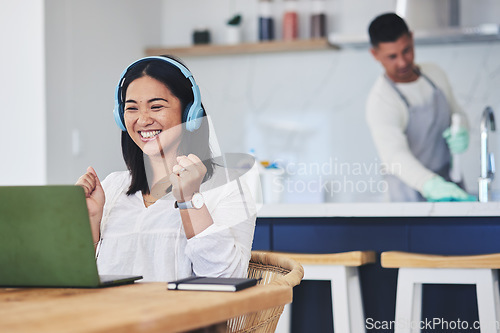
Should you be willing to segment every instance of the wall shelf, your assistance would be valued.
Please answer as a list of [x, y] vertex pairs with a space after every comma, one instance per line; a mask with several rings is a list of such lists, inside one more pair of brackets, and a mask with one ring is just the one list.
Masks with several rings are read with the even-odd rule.
[[252, 43], [243, 43], [235, 45], [215, 45], [211, 44], [203, 45], [198, 45], [187, 47], [152, 47], [145, 50], [146, 55], [151, 56], [156, 55], [169, 54], [182, 57], [227, 55], [250, 54], [264, 53], [291, 52], [322, 50], [336, 50], [338, 47], [331, 45], [326, 38], [322, 39], [301, 40], [289, 41], [272, 41]]

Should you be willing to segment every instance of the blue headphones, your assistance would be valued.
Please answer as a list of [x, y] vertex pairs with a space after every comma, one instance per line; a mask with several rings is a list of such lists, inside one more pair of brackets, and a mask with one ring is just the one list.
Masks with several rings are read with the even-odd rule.
[[185, 124], [186, 130], [192, 132], [196, 130], [201, 126], [202, 118], [204, 114], [204, 111], [201, 105], [201, 97], [199, 88], [194, 79], [190, 71], [180, 63], [170, 58], [157, 56], [151, 56], [149, 57], [141, 58], [130, 65], [124, 70], [116, 87], [115, 92], [115, 104], [113, 112], [115, 121], [122, 131], [127, 131], [124, 122], [124, 104], [121, 98], [121, 91], [125, 75], [130, 68], [140, 62], [155, 59], [164, 61], [178, 68], [186, 78], [190, 80], [192, 87], [193, 95], [194, 99], [193, 102], [188, 104], [184, 110], [182, 119]]

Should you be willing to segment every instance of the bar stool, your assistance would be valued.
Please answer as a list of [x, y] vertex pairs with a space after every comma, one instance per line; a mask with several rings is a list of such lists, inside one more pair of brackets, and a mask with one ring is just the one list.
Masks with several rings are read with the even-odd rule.
[[408, 325], [412, 323], [417, 323], [421, 321], [422, 301], [422, 284], [472, 284], [476, 285], [480, 327], [482, 333], [498, 333], [497, 326], [500, 318], [500, 303], [499, 286], [497, 270], [500, 266], [500, 253], [496, 254], [456, 256], [432, 255], [393, 251], [381, 253], [381, 266], [387, 268], [399, 268], [398, 275], [395, 320], [396, 318], [395, 333], [407, 333], [420, 332], [420, 325]]
[[[322, 254], [279, 253], [300, 263], [304, 269], [304, 275], [303, 280], [327, 280], [331, 281], [331, 285], [333, 318], [333, 324], [334, 332], [347, 333], [356, 333], [365, 332], [365, 322], [363, 305], [360, 285], [358, 267], [366, 264], [375, 262], [375, 252], [371, 251], [354, 251], [350, 252]], [[291, 316], [291, 303], [285, 307], [276, 332], [290, 332]]]

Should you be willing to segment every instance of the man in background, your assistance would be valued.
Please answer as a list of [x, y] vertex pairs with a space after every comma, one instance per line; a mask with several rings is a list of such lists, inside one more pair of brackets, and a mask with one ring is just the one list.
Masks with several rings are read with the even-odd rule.
[[[446, 75], [440, 68], [432, 64], [414, 64], [414, 42], [412, 33], [403, 19], [394, 13], [387, 13], [376, 17], [369, 26], [372, 56], [383, 66], [385, 72], [377, 80], [371, 90], [366, 105], [366, 118], [377, 150], [385, 168], [391, 201], [470, 201], [476, 199], [450, 180], [451, 154], [462, 154], [467, 149], [469, 139], [465, 115], [459, 107], [454, 97]], [[457, 131], [452, 131], [450, 127], [452, 114], [459, 115], [461, 126]]]

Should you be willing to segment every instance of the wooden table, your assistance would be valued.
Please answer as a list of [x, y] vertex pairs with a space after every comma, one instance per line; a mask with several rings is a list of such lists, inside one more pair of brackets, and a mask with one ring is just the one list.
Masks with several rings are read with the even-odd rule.
[[175, 291], [166, 289], [166, 283], [137, 283], [135, 284], [97, 289], [37, 288], [0, 288], [0, 332], [49, 332], [53, 333], [62, 332], [183, 332], [226, 322], [230, 318], [292, 302], [292, 289], [286, 286], [262, 285], [235, 292], [219, 292]]

